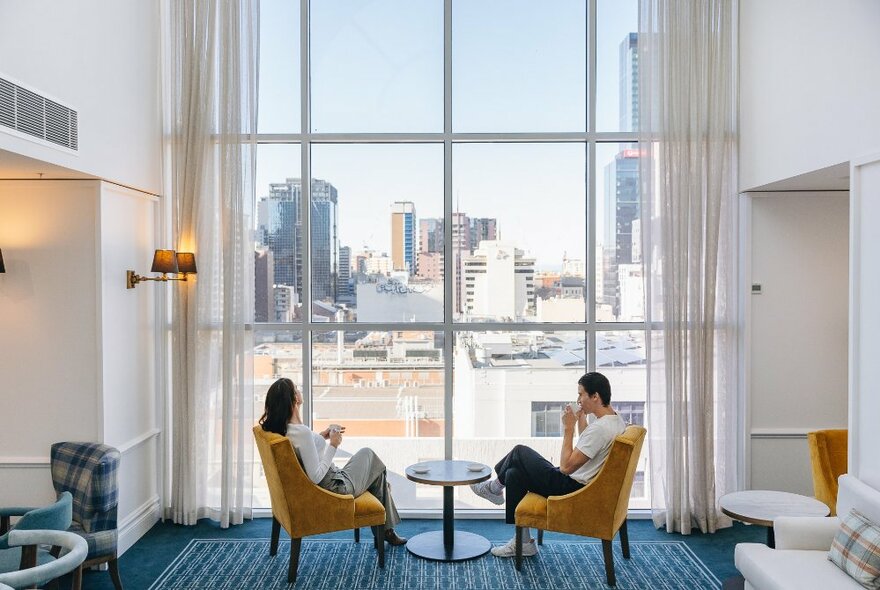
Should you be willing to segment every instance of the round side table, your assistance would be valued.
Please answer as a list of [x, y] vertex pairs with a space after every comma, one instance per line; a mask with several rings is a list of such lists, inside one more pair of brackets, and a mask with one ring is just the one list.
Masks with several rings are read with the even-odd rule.
[[405, 468], [406, 478], [418, 483], [443, 486], [443, 530], [426, 532], [411, 537], [406, 546], [408, 551], [420, 557], [431, 560], [452, 562], [472, 559], [483, 555], [491, 549], [491, 543], [483, 536], [467, 532], [454, 530], [454, 518], [453, 487], [459, 485], [467, 485], [487, 480], [491, 475], [491, 469], [484, 464], [479, 471], [469, 470], [468, 465], [477, 465], [473, 462], [454, 460], [426, 461]]
[[811, 517], [825, 517], [831, 512], [828, 506], [814, 498], [798, 494], [779, 491], [755, 490], [747, 490], [723, 495], [719, 501], [722, 512], [736, 520], [768, 527], [767, 536], [767, 543], [770, 548], [775, 547], [775, 539], [773, 531], [773, 523], [776, 518], [786, 516]]

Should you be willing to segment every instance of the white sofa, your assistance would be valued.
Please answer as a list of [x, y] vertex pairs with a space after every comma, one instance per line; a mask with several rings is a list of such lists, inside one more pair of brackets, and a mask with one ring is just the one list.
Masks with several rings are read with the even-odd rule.
[[[776, 548], [772, 549], [763, 544], [751, 543], [739, 543], [735, 549], [735, 565], [745, 579], [745, 588], [753, 590], [862, 589], [860, 585], [826, 558], [839, 524], [838, 517], [782, 517], [775, 520], [774, 527]], [[880, 492], [850, 475], [842, 475], [839, 479], [837, 510], [838, 515], [846, 515], [853, 507], [876, 523], [880, 523]]]

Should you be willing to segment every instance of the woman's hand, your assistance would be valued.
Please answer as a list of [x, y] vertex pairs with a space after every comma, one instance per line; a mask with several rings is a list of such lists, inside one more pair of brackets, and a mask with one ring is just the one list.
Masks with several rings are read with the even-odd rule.
[[329, 444], [334, 447], [338, 448], [342, 441], [342, 433], [338, 430], [332, 429], [334, 430], [329, 430], [328, 436], [329, 440]]

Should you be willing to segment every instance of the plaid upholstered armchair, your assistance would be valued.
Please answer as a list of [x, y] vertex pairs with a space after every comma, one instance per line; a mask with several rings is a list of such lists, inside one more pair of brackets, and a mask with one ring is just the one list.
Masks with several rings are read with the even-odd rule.
[[70, 492], [73, 497], [73, 521], [69, 530], [82, 536], [88, 543], [88, 556], [83, 564], [83, 568], [107, 563], [116, 590], [123, 590], [118, 570], [117, 553], [118, 532], [117, 527], [118, 487], [117, 476], [120, 454], [117, 449], [102, 444], [74, 442], [62, 442], [51, 445], [51, 470], [54, 487], [57, 493]]

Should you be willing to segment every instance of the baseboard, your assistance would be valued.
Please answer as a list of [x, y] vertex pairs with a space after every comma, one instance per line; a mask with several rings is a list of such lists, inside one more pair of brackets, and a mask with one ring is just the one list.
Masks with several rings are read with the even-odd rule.
[[125, 551], [133, 545], [159, 521], [160, 515], [160, 507], [158, 494], [154, 496], [124, 518], [119, 525], [118, 555], [122, 555]]

